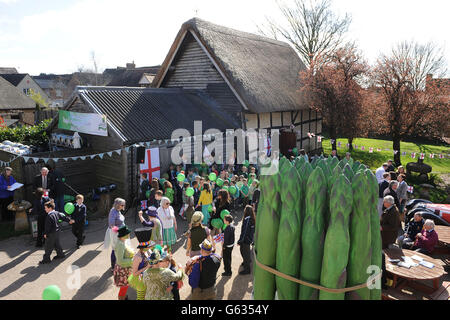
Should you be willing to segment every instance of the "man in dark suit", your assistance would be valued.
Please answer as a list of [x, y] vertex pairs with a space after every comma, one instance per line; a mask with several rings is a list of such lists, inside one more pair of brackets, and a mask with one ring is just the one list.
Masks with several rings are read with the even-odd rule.
[[60, 212], [64, 212], [64, 192], [65, 194], [64, 176], [61, 171], [57, 169], [55, 165], [54, 164], [50, 166], [50, 172], [49, 174], [51, 182], [51, 186], [49, 195], [50, 197], [51, 198], [55, 200], [55, 210]]

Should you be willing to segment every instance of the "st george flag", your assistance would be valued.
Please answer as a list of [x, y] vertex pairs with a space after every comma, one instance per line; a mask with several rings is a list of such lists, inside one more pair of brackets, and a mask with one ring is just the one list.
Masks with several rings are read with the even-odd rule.
[[373, 148], [371, 146], [369, 149], [369, 153], [373, 153]]
[[416, 153], [411, 153], [411, 157], [414, 159], [416, 155]]
[[159, 152], [159, 148], [154, 148], [150, 149], [146, 149], [145, 152], [145, 160], [143, 164], [140, 164], [140, 173], [147, 173], [148, 180], [151, 181], [153, 177], [154, 178], [160, 178], [160, 165]]
[[381, 152], [383, 150], [381, 148], [377, 148], [377, 152]]
[[407, 190], [409, 193], [413, 193], [413, 186], [408, 186]]
[[434, 154], [430, 154], [430, 158], [434, 159], [432, 158], [434, 158]]
[[365, 150], [365, 147], [363, 146], [361, 146], [361, 150]]
[[439, 154], [439, 159], [443, 159], [444, 157], [444, 155], [443, 154]]
[[420, 159], [424, 159], [425, 158], [425, 154], [423, 153], [420, 154]]
[[322, 137], [321, 136], [317, 136], [317, 142], [320, 143], [322, 139]]

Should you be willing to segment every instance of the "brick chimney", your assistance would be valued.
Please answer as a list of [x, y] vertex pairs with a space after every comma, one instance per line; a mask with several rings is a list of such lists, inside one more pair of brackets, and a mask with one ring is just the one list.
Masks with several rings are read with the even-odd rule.
[[131, 69], [135, 69], [135, 65], [134, 61], [131, 63], [127, 63], [126, 65], [126, 69], [130, 70]]

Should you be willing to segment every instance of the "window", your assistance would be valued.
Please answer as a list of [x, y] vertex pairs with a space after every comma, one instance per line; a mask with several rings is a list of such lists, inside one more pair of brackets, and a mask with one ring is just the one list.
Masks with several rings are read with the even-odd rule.
[[57, 98], [62, 97], [62, 90], [57, 89], [56, 92], [56, 97], [59, 97]]
[[30, 88], [24, 88], [23, 91], [24, 94], [28, 96], [30, 96]]

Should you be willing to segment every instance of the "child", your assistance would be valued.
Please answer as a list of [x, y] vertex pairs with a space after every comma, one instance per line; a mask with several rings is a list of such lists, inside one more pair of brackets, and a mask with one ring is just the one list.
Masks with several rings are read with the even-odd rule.
[[198, 206], [201, 206], [201, 210], [203, 214], [204, 218], [202, 223], [205, 225], [209, 225], [210, 216], [209, 209], [209, 208], [212, 204], [213, 197], [210, 185], [206, 183], [204, 185], [204, 189], [202, 190], [198, 204]]
[[186, 220], [185, 213], [186, 210], [188, 206], [189, 197], [186, 195], [186, 191], [189, 186], [190, 186], [189, 182], [184, 182], [182, 190], [182, 204], [180, 209], [179, 214], [182, 218], [182, 219]]
[[169, 181], [165, 181], [164, 184], [164, 196], [165, 196], [169, 199], [171, 203], [173, 203], [174, 197], [174, 189], [173, 191], [172, 185]]
[[161, 200], [164, 194], [161, 190], [157, 190], [159, 191], [156, 191], [155, 196], [155, 204], [153, 206], [157, 208], [159, 208], [160, 204], [161, 204]]
[[235, 227], [231, 224], [233, 221], [233, 217], [230, 215], [226, 215], [224, 218], [225, 227], [224, 234], [224, 240], [222, 250], [222, 254], [224, 265], [225, 272], [221, 276], [231, 276], [232, 274], [231, 270], [232, 256], [232, 251], [234, 246], [235, 240]]
[[191, 220], [193, 215], [195, 211], [194, 200], [194, 196], [190, 196], [192, 197], [188, 197], [187, 210], [186, 208], [185, 215], [186, 219], [188, 223], [188, 229], [185, 233], [189, 231], [191, 227]]
[[198, 203], [200, 197], [199, 180], [195, 180], [192, 184], [192, 186], [194, 190], [194, 205], [195, 207]]
[[75, 209], [72, 215], [72, 217], [75, 222], [72, 226], [72, 232], [77, 239], [77, 249], [79, 249], [82, 244], [83, 243], [85, 238], [84, 233], [84, 229], [86, 222], [86, 207], [83, 203], [84, 199], [84, 196], [80, 194], [76, 196], [76, 200]]
[[140, 189], [141, 193], [140, 200], [145, 200], [147, 199], [146, 194], [146, 192], [150, 189], [150, 185], [148, 180], [147, 177], [147, 173], [143, 173], [142, 175], [141, 173], [141, 177], [142, 183], [141, 181]]
[[243, 200], [243, 204], [244, 208], [249, 204], [249, 197], [248, 199], [249, 191], [248, 182], [246, 178], [244, 178], [243, 181], [243, 185], [240, 189], [241, 191], [241, 195]]
[[43, 260], [39, 262], [40, 264], [51, 263], [50, 256], [54, 248], [57, 252], [57, 256], [53, 259], [61, 259], [65, 257], [61, 246], [59, 237], [60, 235], [60, 229], [59, 220], [63, 220], [72, 224], [76, 221], [70, 219], [62, 213], [55, 211], [55, 205], [52, 199], [44, 204], [44, 208], [47, 215], [45, 223], [44, 235], [45, 241], [45, 253], [43, 257]]

